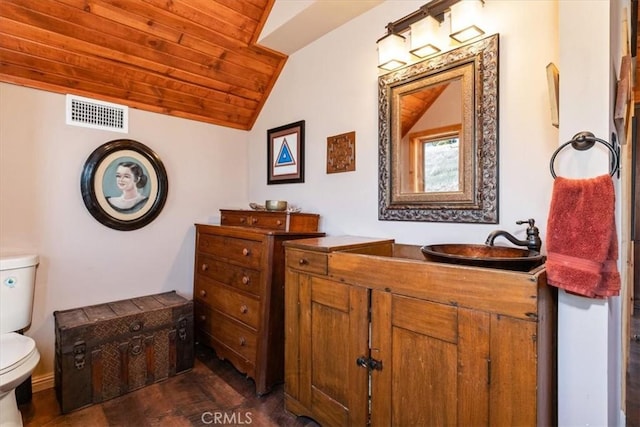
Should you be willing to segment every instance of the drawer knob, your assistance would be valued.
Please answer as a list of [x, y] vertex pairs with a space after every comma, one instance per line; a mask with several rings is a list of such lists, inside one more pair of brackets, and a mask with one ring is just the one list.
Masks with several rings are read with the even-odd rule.
[[204, 315], [200, 315], [199, 319], [202, 321], [205, 321], [206, 320], [206, 316]]
[[252, 223], [254, 224], [258, 223], [258, 218], [253, 217], [252, 219]]
[[283, 225], [282, 220], [277, 220], [276, 223], [278, 226], [282, 225], [282, 223]]
[[243, 304], [240, 308], [240, 312], [244, 314], [246, 314], [248, 312], [248, 308], [247, 306]]
[[299, 260], [299, 264], [301, 265], [305, 265], [309, 264], [308, 260], [303, 258], [300, 258]]
[[245, 256], [249, 256], [251, 252], [250, 251], [248, 248], [243, 248], [242, 253]]
[[201, 267], [201, 270], [204, 272], [208, 270], [209, 269], [208, 265], [209, 264], [203, 263]]
[[245, 274], [242, 278], [242, 283], [246, 285], [248, 285], [250, 282], [250, 278], [246, 275]]
[[243, 347], [244, 346], [246, 345], [246, 341], [245, 337], [240, 337], [239, 340], [239, 345]]
[[240, 222], [243, 223], [247, 222], [246, 221], [246, 218], [242, 217], [241, 219], [240, 217]]
[[205, 290], [200, 290], [200, 296], [202, 297], [206, 297], [207, 293]]

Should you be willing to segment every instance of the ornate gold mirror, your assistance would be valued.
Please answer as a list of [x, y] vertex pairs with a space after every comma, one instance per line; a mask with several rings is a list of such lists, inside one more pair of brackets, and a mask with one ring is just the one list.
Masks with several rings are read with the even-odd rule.
[[498, 128], [498, 35], [494, 35], [379, 77], [379, 219], [387, 220], [480, 223], [498, 223], [498, 208], [497, 134]]

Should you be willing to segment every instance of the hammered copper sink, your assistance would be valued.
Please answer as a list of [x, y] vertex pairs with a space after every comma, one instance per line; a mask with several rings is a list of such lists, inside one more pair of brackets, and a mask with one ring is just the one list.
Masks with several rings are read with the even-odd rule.
[[545, 257], [538, 252], [527, 249], [511, 247], [482, 245], [483, 244], [438, 244], [434, 245], [427, 245], [420, 248], [427, 261], [439, 262], [489, 268], [519, 271], [528, 271], [544, 263]]

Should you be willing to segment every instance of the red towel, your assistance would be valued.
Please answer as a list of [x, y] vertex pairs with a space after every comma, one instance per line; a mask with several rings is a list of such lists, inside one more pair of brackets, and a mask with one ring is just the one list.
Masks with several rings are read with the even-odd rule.
[[615, 193], [612, 179], [608, 174], [589, 179], [568, 179], [559, 177], [555, 178], [546, 234], [547, 258], [546, 267], [548, 283], [569, 292], [593, 298], [603, 298], [619, 295], [620, 285], [620, 278], [617, 268], [618, 249], [615, 221]]

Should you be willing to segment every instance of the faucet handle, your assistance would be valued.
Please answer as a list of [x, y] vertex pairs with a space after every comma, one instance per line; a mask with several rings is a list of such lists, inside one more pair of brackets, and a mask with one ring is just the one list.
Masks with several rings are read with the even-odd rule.
[[530, 227], [534, 227], [535, 225], [535, 219], [531, 218], [527, 220], [522, 220], [516, 221], [517, 226], [518, 225], [521, 225], [527, 223], [528, 223]]
[[528, 241], [527, 247], [531, 250], [538, 252], [540, 252], [542, 245], [542, 241], [539, 236], [539, 229], [535, 225], [535, 219], [531, 218], [527, 220], [515, 221], [519, 225], [528, 223], [528, 227], [526, 231], [527, 237], [527, 243]]

